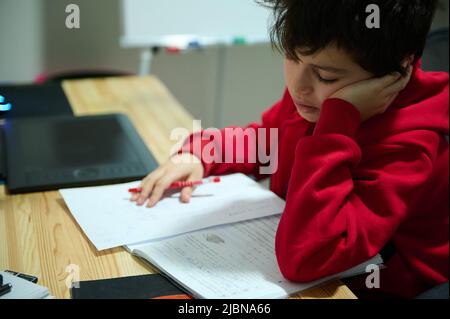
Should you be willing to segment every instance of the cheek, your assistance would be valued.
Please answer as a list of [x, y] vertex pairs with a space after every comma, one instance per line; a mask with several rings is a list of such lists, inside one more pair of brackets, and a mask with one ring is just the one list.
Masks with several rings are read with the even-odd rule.
[[350, 78], [343, 79], [334, 84], [328, 85], [321, 84], [317, 86], [316, 90], [318, 99], [320, 101], [321, 105], [325, 100], [338, 91], [346, 87], [355, 83], [369, 79], [372, 77], [370, 74], [362, 73], [364, 74], [359, 74], [358, 76], [354, 76]]
[[284, 66], [284, 74], [285, 82], [288, 87], [290, 87], [293, 85], [295, 72], [295, 63], [287, 59], [285, 59]]
[[321, 104], [328, 98], [336, 92], [340, 90], [343, 86], [338, 84], [335, 84], [331, 85], [319, 85], [315, 90], [318, 101]]

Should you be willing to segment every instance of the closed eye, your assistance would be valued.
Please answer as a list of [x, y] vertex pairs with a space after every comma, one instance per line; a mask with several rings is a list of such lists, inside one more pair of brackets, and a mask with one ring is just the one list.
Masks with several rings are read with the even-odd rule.
[[314, 70], [314, 73], [318, 80], [323, 83], [326, 84], [332, 84], [338, 81], [338, 79], [327, 79], [322, 77], [317, 70]]

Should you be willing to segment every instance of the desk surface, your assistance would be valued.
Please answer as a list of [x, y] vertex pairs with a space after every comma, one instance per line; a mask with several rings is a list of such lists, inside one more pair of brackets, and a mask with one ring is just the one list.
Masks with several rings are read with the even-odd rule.
[[[71, 298], [66, 283], [73, 273], [73, 265], [79, 266], [79, 280], [91, 280], [153, 273], [157, 271], [148, 264], [128, 253], [122, 247], [99, 252], [95, 249], [73, 218], [61, 197], [57, 191], [17, 195], [5, 195], [4, 186], [0, 186], [0, 269], [9, 269], [38, 276], [40, 284], [48, 287], [51, 294], [59, 298]], [[119, 78], [68, 81], [63, 83], [64, 90], [76, 115], [100, 114], [118, 112], [127, 114], [159, 163], [165, 161], [170, 153], [173, 143], [170, 139], [170, 133], [173, 128], [180, 127], [192, 130], [192, 116], [184, 110], [160, 81], [153, 77], [127, 77]], [[297, 298], [355, 298], [353, 293], [338, 280], [300, 294]]]

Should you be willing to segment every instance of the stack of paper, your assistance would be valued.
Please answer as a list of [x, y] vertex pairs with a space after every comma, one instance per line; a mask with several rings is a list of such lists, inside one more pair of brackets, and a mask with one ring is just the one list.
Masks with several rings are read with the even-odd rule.
[[155, 208], [138, 207], [129, 201], [128, 188], [136, 187], [136, 183], [97, 187], [60, 190], [73, 215], [98, 250], [123, 245], [132, 253], [145, 259], [160, 269], [164, 273], [199, 298], [283, 298], [316, 285], [333, 278], [342, 278], [365, 272], [366, 265], [383, 263], [379, 256], [345, 272], [307, 284], [297, 284], [286, 281], [280, 272], [277, 264], [274, 247], [276, 230], [285, 205], [284, 201], [245, 175], [236, 174], [222, 177], [222, 182], [218, 184], [207, 184], [200, 186], [189, 204], [180, 203], [178, 193], [162, 200]]

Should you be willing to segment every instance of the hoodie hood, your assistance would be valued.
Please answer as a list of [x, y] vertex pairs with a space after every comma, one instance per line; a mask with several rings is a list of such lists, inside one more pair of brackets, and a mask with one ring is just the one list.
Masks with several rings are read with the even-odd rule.
[[382, 137], [384, 132], [389, 135], [410, 131], [421, 130], [429, 130], [434, 131], [445, 136], [449, 136], [449, 75], [445, 72], [426, 72], [422, 70], [420, 61], [415, 65], [411, 79], [407, 86], [400, 94], [384, 114], [374, 117], [368, 121], [361, 127], [362, 131], [359, 137], [367, 142]]

